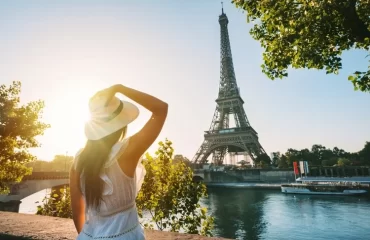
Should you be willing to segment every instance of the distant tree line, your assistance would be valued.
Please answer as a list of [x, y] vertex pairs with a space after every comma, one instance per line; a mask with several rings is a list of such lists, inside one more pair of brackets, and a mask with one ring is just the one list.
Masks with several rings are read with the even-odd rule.
[[[68, 172], [73, 164], [74, 158], [73, 156], [61, 155], [55, 155], [54, 159], [51, 161], [36, 160], [36, 161], [28, 163], [26, 167], [32, 168], [33, 173], [34, 172]], [[176, 155], [174, 155], [173, 159], [173, 163], [184, 162], [187, 166], [191, 167], [191, 161], [186, 157], [180, 154]]]
[[370, 166], [370, 142], [366, 142], [362, 150], [358, 152], [351, 153], [337, 147], [331, 149], [321, 145], [316, 144], [311, 147], [311, 149], [306, 148], [304, 149], [298, 150], [290, 148], [283, 154], [279, 152], [273, 152], [271, 158], [271, 166], [279, 168], [291, 168], [294, 161], [306, 161], [312, 166]]
[[56, 155], [52, 161], [47, 161], [37, 160], [33, 162], [28, 163], [26, 167], [32, 168], [33, 173], [34, 172], [69, 172], [71, 165], [72, 167], [74, 157], [73, 156], [61, 155]]

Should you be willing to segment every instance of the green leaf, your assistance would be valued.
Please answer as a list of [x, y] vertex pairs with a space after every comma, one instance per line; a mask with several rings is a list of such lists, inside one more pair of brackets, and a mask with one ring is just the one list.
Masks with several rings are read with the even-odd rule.
[[[246, 13], [248, 21], [253, 21], [253, 25], [250, 31], [251, 36], [260, 43], [263, 49], [263, 63], [261, 67], [263, 73], [272, 80], [287, 77], [289, 68], [302, 69], [314, 69], [325, 70], [327, 74], [338, 74], [342, 67], [341, 56], [344, 51], [355, 49], [360, 49], [366, 51], [370, 51], [370, 23], [369, 19], [370, 13], [370, 4], [366, 1], [296, 1], [286, 0], [264, 1], [238, 0], [232, 0], [236, 7], [242, 9]], [[365, 78], [361, 77], [357, 79], [348, 79], [354, 83], [354, 87], [365, 92], [370, 92], [370, 86]], [[356, 18], [350, 18], [345, 14], [341, 13], [356, 12]], [[355, 74], [362, 75], [367, 74], [355, 72]]]
[[35, 101], [22, 105], [20, 104], [21, 82], [15, 81], [10, 86], [0, 85], [0, 123], [2, 123], [0, 134], [0, 174], [0, 194], [9, 192], [9, 188], [10, 184], [19, 183], [23, 177], [32, 173], [32, 169], [27, 166], [28, 165], [35, 160], [35, 156], [29, 153], [29, 149], [32, 148], [39, 147], [40, 145], [36, 138], [43, 134], [44, 130], [51, 126], [41, 122], [42, 112], [45, 104], [41, 101]]

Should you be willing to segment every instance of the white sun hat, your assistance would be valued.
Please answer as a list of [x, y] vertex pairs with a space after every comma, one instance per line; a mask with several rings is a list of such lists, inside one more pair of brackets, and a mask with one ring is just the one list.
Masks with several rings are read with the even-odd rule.
[[115, 96], [106, 104], [107, 96], [103, 94], [98, 93], [92, 97], [89, 102], [90, 119], [85, 123], [85, 134], [88, 140], [98, 140], [107, 136], [113, 133], [126, 126], [137, 118], [139, 114], [139, 110], [137, 106], [129, 102], [121, 100]]

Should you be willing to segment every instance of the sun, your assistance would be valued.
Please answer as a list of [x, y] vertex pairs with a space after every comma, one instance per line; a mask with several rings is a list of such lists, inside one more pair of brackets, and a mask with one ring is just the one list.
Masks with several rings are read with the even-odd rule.
[[60, 87], [57, 92], [53, 92], [52, 97], [45, 99], [45, 107], [43, 117], [43, 122], [50, 124], [50, 128], [46, 130], [44, 136], [39, 137], [42, 146], [35, 152], [45, 160], [51, 160], [55, 155], [62, 154], [74, 155], [80, 148], [84, 147], [86, 140], [84, 133], [84, 125], [90, 116], [88, 108], [88, 102], [90, 97], [97, 91], [102, 89], [101, 85], [87, 84], [76, 84], [72, 86], [66, 84]]
[[[45, 100], [45, 107], [43, 117], [43, 121], [51, 125], [51, 127], [45, 131], [45, 134], [38, 139], [42, 145], [41, 147], [32, 151], [40, 158], [43, 160], [52, 160], [55, 155], [66, 154], [73, 157], [77, 151], [84, 147], [87, 140], [84, 133], [84, 126], [90, 117], [88, 106], [89, 99], [98, 91], [110, 86], [109, 84], [91, 81], [88, 85], [83, 82], [74, 81], [66, 81], [69, 82], [73, 82], [73, 84], [60, 84], [58, 90], [50, 94], [52, 96]], [[128, 137], [140, 130], [150, 116], [150, 114], [138, 105], [140, 112], [139, 118], [128, 126], [127, 138]], [[124, 97], [117, 93], [117, 97], [132, 101]]]

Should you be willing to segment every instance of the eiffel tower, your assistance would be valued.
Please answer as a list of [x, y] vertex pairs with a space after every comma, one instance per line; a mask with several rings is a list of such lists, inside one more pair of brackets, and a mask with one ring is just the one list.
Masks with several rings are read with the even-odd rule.
[[[205, 131], [204, 137], [204, 141], [199, 149], [196, 153], [193, 159], [193, 163], [206, 163], [208, 158], [212, 153], [212, 162], [216, 165], [222, 165], [227, 154], [236, 154], [244, 152], [245, 155], [249, 155], [253, 161], [259, 154], [266, 154], [258, 140], [258, 134], [250, 125], [243, 107], [244, 102], [241, 97], [239, 89], [237, 85], [234, 69], [227, 25], [228, 25], [228, 19], [222, 8], [222, 13], [219, 17], [219, 21], [221, 32], [221, 66], [219, 90], [216, 108], [211, 125], [208, 131]], [[234, 117], [235, 127], [229, 127], [229, 122], [231, 114]]]

